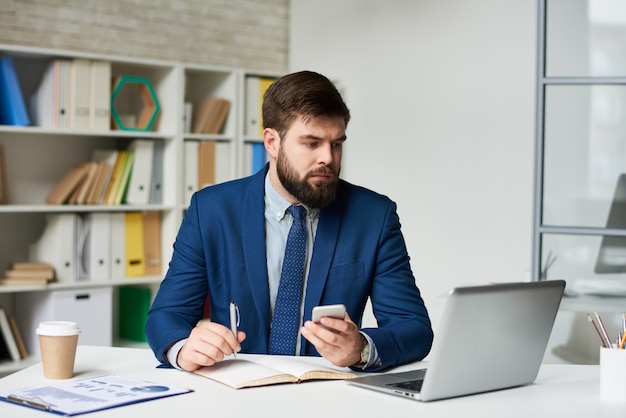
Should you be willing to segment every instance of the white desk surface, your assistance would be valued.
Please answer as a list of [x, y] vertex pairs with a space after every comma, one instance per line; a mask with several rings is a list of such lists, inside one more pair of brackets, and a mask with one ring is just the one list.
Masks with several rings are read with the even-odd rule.
[[[297, 418], [308, 417], [385, 417], [390, 415], [409, 417], [503, 417], [511, 418], [522, 417], [614, 418], [626, 416], [626, 403], [603, 402], [599, 398], [599, 367], [586, 365], [543, 365], [535, 382], [528, 386], [452, 399], [424, 403], [360, 388], [343, 381], [312, 381], [299, 384], [288, 384], [236, 390], [200, 376], [171, 369], [156, 369], [157, 363], [150, 349], [78, 346], [74, 379], [113, 374], [190, 388], [196, 392], [97, 412], [81, 416], [108, 417], [227, 417], [264, 416]], [[43, 378], [41, 363], [37, 364], [0, 379], [0, 389], [13, 389], [44, 385], [55, 381]], [[0, 401], [0, 418], [56, 416], [49, 413]], [[416, 363], [400, 369], [417, 368], [420, 364]]]

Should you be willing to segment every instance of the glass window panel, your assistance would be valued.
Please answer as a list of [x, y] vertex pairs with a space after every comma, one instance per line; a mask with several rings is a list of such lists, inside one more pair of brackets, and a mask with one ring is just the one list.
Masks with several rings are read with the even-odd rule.
[[547, 0], [546, 5], [546, 76], [626, 76], [626, 2], [622, 0]]
[[[558, 226], [605, 227], [620, 175], [626, 172], [626, 144], [623, 134], [626, 130], [626, 85], [548, 85], [545, 91], [543, 198], [542, 225]], [[626, 228], [625, 219], [622, 227]]]
[[542, 234], [542, 273], [542, 279], [563, 279], [567, 281], [567, 289], [571, 292], [582, 294], [609, 295], [626, 295], [626, 237], [610, 237], [550, 234]]

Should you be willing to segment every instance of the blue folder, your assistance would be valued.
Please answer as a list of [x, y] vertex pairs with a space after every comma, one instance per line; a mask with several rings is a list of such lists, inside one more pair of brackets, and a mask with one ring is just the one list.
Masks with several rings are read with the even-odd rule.
[[19, 126], [30, 125], [30, 120], [28, 115], [15, 70], [11, 56], [8, 56], [0, 58], [0, 124]]
[[251, 144], [252, 148], [252, 164], [251, 174], [258, 172], [262, 168], [263, 168], [267, 161], [267, 157], [264, 145], [262, 142], [259, 142]]

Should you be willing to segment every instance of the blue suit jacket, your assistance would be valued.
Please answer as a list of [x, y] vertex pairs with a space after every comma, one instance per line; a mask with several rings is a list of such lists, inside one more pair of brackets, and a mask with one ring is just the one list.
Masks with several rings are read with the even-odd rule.
[[[148, 342], [159, 360], [167, 364], [164, 353], [176, 341], [188, 337], [191, 330], [202, 317], [207, 293], [210, 297], [210, 320], [229, 326], [229, 301], [234, 300], [240, 308], [240, 329], [248, 334], [242, 345], [242, 353], [267, 353], [271, 318], [265, 246], [264, 181], [268, 166], [253, 176], [206, 188], [194, 194], [177, 236], [169, 268], [149, 312], [146, 328]], [[363, 329], [372, 339], [378, 350], [382, 365], [377, 370], [421, 359], [429, 352], [433, 337], [430, 321], [411, 270], [395, 204], [389, 198], [341, 180], [336, 200], [321, 211], [312, 257], [306, 292], [304, 320], [310, 319], [312, 308], [317, 305], [344, 303], [353, 321], [359, 325], [369, 296], [379, 327]], [[301, 355], [319, 355], [312, 344], [303, 339]]]

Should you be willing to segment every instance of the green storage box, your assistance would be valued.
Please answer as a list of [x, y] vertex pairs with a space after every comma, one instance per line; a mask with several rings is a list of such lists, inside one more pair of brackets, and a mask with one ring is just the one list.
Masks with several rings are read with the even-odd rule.
[[132, 286], [120, 286], [119, 291], [119, 337], [127, 340], [139, 342], [146, 342], [145, 329], [146, 321], [151, 301], [151, 290], [147, 288], [136, 287]]

